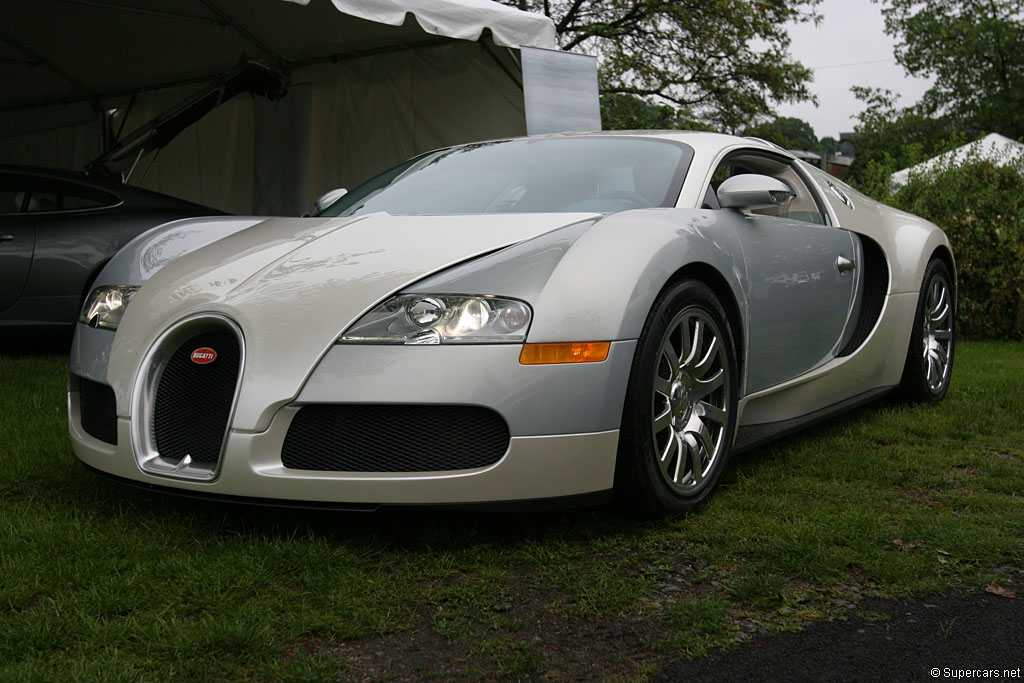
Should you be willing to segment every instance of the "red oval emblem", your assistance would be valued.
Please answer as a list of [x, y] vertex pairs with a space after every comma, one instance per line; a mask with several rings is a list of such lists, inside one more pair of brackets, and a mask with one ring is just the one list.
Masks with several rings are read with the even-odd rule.
[[190, 357], [193, 362], [199, 364], [207, 364], [214, 361], [216, 359], [217, 355], [216, 351], [208, 347], [203, 347], [197, 349], [192, 352]]

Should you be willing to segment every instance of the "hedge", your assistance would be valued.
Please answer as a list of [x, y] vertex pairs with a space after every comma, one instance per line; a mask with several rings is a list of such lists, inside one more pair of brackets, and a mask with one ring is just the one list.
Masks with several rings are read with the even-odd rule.
[[925, 218], [942, 227], [950, 240], [957, 266], [958, 293], [957, 336], [976, 339], [1024, 340], [1024, 165], [1020, 161], [998, 166], [989, 161], [970, 159], [962, 164], [948, 164], [924, 173], [913, 175], [905, 186], [890, 191], [879, 199], [893, 206]]

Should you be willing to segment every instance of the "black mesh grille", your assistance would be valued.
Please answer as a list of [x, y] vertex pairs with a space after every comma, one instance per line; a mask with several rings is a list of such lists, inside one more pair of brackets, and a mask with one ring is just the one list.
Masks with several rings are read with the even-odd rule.
[[117, 445], [117, 422], [115, 396], [112, 387], [80, 377], [80, 407], [82, 426], [85, 432], [97, 439], [113, 445]]
[[300, 409], [289, 428], [282, 450], [282, 463], [289, 469], [349, 472], [416, 472], [457, 470], [484, 467], [497, 462], [508, 449], [509, 433], [506, 423], [497, 413], [483, 407], [440, 405], [331, 405], [307, 405]]
[[[240, 349], [236, 335], [228, 330], [217, 330], [202, 333], [182, 343], [170, 358], [160, 378], [154, 403], [153, 434], [157, 451], [164, 458], [179, 460], [188, 455], [197, 463], [216, 463], [219, 457], [233, 400], [240, 364]], [[216, 359], [206, 364], [197, 364], [191, 360], [192, 351], [208, 346], [216, 352]]]

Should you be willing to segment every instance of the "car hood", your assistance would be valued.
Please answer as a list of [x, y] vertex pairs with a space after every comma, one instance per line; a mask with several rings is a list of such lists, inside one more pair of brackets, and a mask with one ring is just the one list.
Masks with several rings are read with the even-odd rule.
[[419, 279], [466, 260], [576, 222], [595, 219], [595, 214], [517, 214], [441, 216], [394, 216], [378, 213], [356, 217], [317, 219], [274, 218], [224, 238], [167, 264], [135, 295], [115, 335], [107, 375], [116, 393], [118, 414], [128, 416], [131, 391], [144, 354], [167, 328], [179, 320], [203, 313], [219, 313], [237, 322], [244, 336], [245, 363], [234, 419], [235, 428], [246, 432], [266, 429], [275, 410], [296, 396], [315, 365], [344, 329], [377, 303]]

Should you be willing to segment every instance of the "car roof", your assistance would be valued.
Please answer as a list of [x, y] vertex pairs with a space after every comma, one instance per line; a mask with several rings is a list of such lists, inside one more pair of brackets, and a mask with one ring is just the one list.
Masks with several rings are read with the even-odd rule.
[[113, 194], [133, 204], [141, 204], [156, 208], [205, 212], [211, 215], [220, 215], [224, 212], [179, 198], [138, 187], [124, 184], [115, 179], [99, 178], [76, 171], [27, 165], [0, 164], [0, 173], [4, 174], [28, 176], [76, 183]]
[[[668, 140], [685, 143], [697, 151], [713, 152], [723, 148], [739, 145], [751, 148], [782, 154], [792, 158], [792, 153], [773, 143], [756, 137], [745, 137], [721, 133], [705, 131], [659, 130], [603, 130], [605, 131], [552, 133], [518, 137], [498, 138], [494, 141], [503, 140], [586, 137], [620, 137], [624, 136]], [[464, 145], [453, 145], [459, 147]]]

